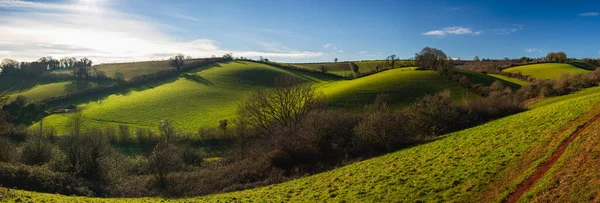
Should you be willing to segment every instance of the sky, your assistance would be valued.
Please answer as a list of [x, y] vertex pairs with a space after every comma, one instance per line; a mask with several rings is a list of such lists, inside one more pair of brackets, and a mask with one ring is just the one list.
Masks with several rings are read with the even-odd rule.
[[401, 58], [409, 58], [426, 46], [442, 49], [451, 58], [472, 59], [476, 56], [483, 58], [495, 58], [542, 57], [549, 52], [564, 51], [569, 57], [584, 58], [600, 58], [600, 1], [546, 1], [488, 0], [475, 1], [457, 0], [449, 1], [367, 0], [275, 0], [271, 1], [261, 0], [163, 0], [58, 0], [46, 1], [0, 0], [0, 59], [8, 58], [23, 61], [33, 61], [43, 56], [64, 57], [87, 57], [98, 63], [162, 60], [179, 53], [197, 58], [232, 53], [236, 57], [256, 58], [263, 56], [273, 61], [290, 62], [312, 62], [331, 61], [335, 58], [344, 61], [382, 59], [394, 53]]

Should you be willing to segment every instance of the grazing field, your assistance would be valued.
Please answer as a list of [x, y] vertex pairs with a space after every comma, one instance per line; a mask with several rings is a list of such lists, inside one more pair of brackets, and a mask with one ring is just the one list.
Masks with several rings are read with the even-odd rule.
[[366, 105], [372, 103], [378, 94], [387, 94], [389, 97], [388, 103], [394, 107], [406, 106], [410, 105], [427, 94], [433, 94], [448, 89], [452, 91], [454, 99], [458, 101], [465, 95], [469, 97], [476, 97], [474, 94], [456, 84], [450, 82], [444, 77], [433, 71], [417, 70], [413, 67], [411, 68], [402, 68], [389, 70], [368, 76], [352, 80], [338, 81], [320, 86], [317, 90], [322, 90], [328, 97], [330, 104], [335, 107], [341, 107], [359, 110]]
[[519, 72], [524, 75], [530, 76], [534, 78], [545, 79], [555, 79], [560, 77], [561, 75], [566, 74], [588, 73], [589, 71], [569, 64], [555, 63], [541, 63], [543, 64], [538, 64], [519, 66], [502, 70], [505, 72], [510, 72], [515, 73]]
[[[78, 108], [84, 109], [83, 113], [89, 119], [87, 123], [88, 127], [104, 128], [106, 126], [128, 125], [132, 127], [139, 127], [155, 129], [161, 119], [171, 119], [179, 129], [192, 132], [196, 131], [201, 127], [217, 127], [220, 119], [232, 119], [236, 112], [238, 103], [243, 100], [251, 93], [260, 88], [268, 88], [274, 85], [273, 78], [283, 75], [290, 75], [301, 79], [308, 83], [317, 83], [332, 79], [325, 76], [302, 74], [298, 72], [284, 70], [258, 63], [246, 62], [229, 62], [201, 68], [184, 74], [179, 78], [168, 81], [163, 81], [160, 85], [143, 87], [140, 91], [134, 90], [121, 94], [110, 95], [104, 98], [96, 99], [79, 104]], [[67, 115], [53, 115], [44, 119], [45, 125], [55, 127], [59, 133], [65, 132], [64, 127], [67, 121]]]
[[[486, 124], [440, 137], [430, 142], [371, 159], [349, 165], [330, 171], [274, 185], [249, 190], [184, 199], [139, 198], [135, 199], [107, 199], [64, 196], [14, 190], [6, 195], [9, 201], [108, 201], [112, 202], [177, 201], [227, 202], [238, 201], [365, 201], [388, 202], [393, 201], [420, 202], [446, 202], [450, 201], [461, 202], [473, 201], [480, 202], [500, 202], [546, 157], [578, 126], [597, 114], [599, 110], [600, 94], [583, 91], [564, 97], [557, 98], [558, 102], [539, 107], [529, 111], [493, 121]], [[594, 191], [595, 184], [584, 186], [578, 183], [576, 187], [588, 187]], [[590, 178], [595, 178], [594, 172], [590, 171]], [[579, 156], [586, 154], [572, 153]], [[590, 153], [588, 157], [595, 159]]]
[[473, 82], [487, 86], [489, 86], [496, 81], [502, 82], [501, 83], [505, 86], [510, 87], [513, 89], [518, 89], [523, 85], [521, 84], [515, 83], [504, 78], [500, 78], [493, 75], [485, 74], [477, 72], [466, 70], [457, 70], [458, 73], [463, 75]]

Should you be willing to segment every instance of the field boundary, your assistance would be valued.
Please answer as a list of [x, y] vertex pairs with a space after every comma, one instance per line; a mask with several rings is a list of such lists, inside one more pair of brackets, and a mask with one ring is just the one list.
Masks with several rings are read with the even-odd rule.
[[577, 127], [576, 131], [571, 134], [571, 135], [561, 142], [557, 149], [556, 149], [546, 161], [536, 168], [532, 174], [527, 177], [524, 181], [520, 183], [514, 191], [510, 193], [506, 199], [502, 202], [511, 203], [515, 203], [526, 193], [540, 180], [544, 177], [547, 172], [551, 169], [562, 156], [566, 150], [569, 145], [581, 134], [591, 125], [600, 119], [600, 114], [598, 114], [589, 120], [583, 125]]

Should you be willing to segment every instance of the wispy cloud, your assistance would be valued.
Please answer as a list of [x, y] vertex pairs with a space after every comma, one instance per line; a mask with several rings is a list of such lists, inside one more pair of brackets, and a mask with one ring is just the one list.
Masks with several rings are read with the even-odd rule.
[[452, 34], [457, 35], [479, 35], [483, 32], [481, 31], [474, 31], [470, 28], [468, 28], [457, 26], [453, 26], [455, 27], [447, 27], [440, 30], [434, 30], [423, 33], [422, 32], [423, 35], [432, 36], [444, 36]]
[[524, 50], [526, 51], [525, 52], [533, 53], [534, 52], [541, 52], [543, 51], [536, 48], [528, 48]]
[[506, 35], [517, 32], [524, 29], [526, 27], [523, 25], [516, 24], [509, 28], [504, 28], [494, 29], [494, 33], [495, 32], [499, 34]]
[[328, 43], [323, 46], [323, 47], [327, 49], [328, 48], [332, 47], [333, 45], [330, 43]]
[[585, 16], [583, 17], [592, 16], [599, 16], [600, 14], [599, 12], [585, 12], [587, 13], [582, 13], [578, 15], [581, 16]]
[[178, 29], [153, 22], [144, 16], [134, 15], [121, 12], [98, 2], [103, 1], [88, 1], [70, 4], [62, 3], [48, 3], [12, 0], [7, 1], [0, 1], [0, 31], [0, 41], [11, 43], [0, 46], [0, 58], [12, 58], [18, 60], [34, 60], [42, 56], [65, 57], [63, 56], [88, 57], [97, 63], [106, 62], [153, 60], [165, 59], [177, 53], [182, 53], [196, 57], [206, 57], [228, 53], [234, 53], [235, 56], [254, 57], [258, 56], [288, 58], [302, 58], [323, 56], [321, 52], [302, 51], [291, 49], [271, 50], [263, 52], [252, 50], [235, 50], [223, 48], [216, 41], [209, 39], [180, 40], [164, 31], [165, 28]]

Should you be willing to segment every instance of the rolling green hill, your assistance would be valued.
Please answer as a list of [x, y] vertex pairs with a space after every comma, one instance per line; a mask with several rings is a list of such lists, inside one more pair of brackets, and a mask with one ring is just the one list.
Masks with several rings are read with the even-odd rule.
[[[195, 132], [201, 127], [216, 127], [220, 119], [233, 119], [239, 102], [244, 100], [249, 94], [260, 88], [268, 88], [274, 85], [273, 78], [283, 75], [290, 75], [311, 84], [322, 82], [333, 79], [315, 74], [307, 75], [306, 73], [284, 70], [263, 64], [248, 62], [229, 62], [201, 68], [184, 74], [179, 78], [167, 81], [163, 81], [155, 86], [151, 85], [135, 90], [120, 94], [115, 94], [101, 98], [94, 98], [80, 103], [78, 107], [84, 109], [83, 113], [88, 119], [87, 127], [95, 127], [102, 128], [106, 126], [114, 126], [122, 124], [134, 127], [155, 128], [161, 119], [169, 119], [175, 122], [177, 127], [186, 131]], [[60, 132], [65, 132], [64, 127], [67, 120], [67, 115], [53, 115], [44, 119], [45, 125], [54, 127]]]
[[330, 171], [274, 185], [249, 190], [192, 198], [179, 199], [141, 198], [103, 199], [99, 198], [73, 197], [15, 190], [6, 195], [9, 201], [76, 201], [99, 202], [192, 201], [208, 202], [263, 201], [350, 201], [387, 202], [400, 201], [413, 202], [417, 201], [432, 202], [500, 202], [526, 177], [572, 132], [580, 125], [600, 113], [600, 87], [566, 96], [554, 98], [554, 102], [539, 107], [532, 110], [493, 121], [486, 124], [440, 137], [428, 143], [404, 149], [385, 155], [349, 165]]
[[356, 109], [360, 109], [366, 105], [372, 103], [378, 94], [386, 94], [390, 97], [388, 103], [392, 106], [406, 106], [412, 104], [418, 99], [428, 94], [433, 94], [446, 89], [451, 89], [455, 100], [460, 100], [464, 94], [470, 97], [476, 97], [475, 95], [456, 84], [450, 82], [444, 77], [433, 71], [417, 70], [413, 67], [411, 68], [401, 68], [384, 71], [376, 74], [352, 80], [340, 81], [322, 85], [317, 89], [323, 91], [328, 97], [330, 104], [335, 107], [340, 107]]
[[[94, 95], [63, 102], [61, 106], [76, 105], [83, 110], [84, 115], [89, 119], [87, 123], [88, 127], [94, 127], [103, 128], [107, 126], [127, 125], [131, 127], [138, 127], [155, 129], [161, 119], [171, 119], [179, 129], [190, 132], [195, 132], [201, 127], [216, 127], [221, 119], [234, 119], [238, 104], [259, 88], [268, 88], [273, 87], [273, 78], [282, 75], [291, 75], [301, 79], [327, 95], [330, 106], [359, 111], [366, 105], [372, 103], [378, 94], [388, 94], [390, 106], [397, 107], [406, 106], [428, 94], [433, 94], [446, 89], [452, 90], [455, 101], [461, 100], [463, 96], [473, 97], [477, 96], [455, 84], [448, 82], [447, 79], [432, 71], [417, 71], [412, 68], [393, 69], [365, 77], [353, 80], [339, 80], [325, 75], [278, 68], [264, 64], [249, 62], [238, 61], [226, 63], [220, 63], [215, 66], [200, 68], [183, 74], [178, 78], [145, 85], [137, 88], [113, 92], [98, 96]], [[60, 133], [66, 133], [64, 127], [67, 121], [67, 115], [53, 115], [44, 119], [45, 125], [53, 127]]]
[[591, 71], [589, 71], [569, 64], [555, 63], [544, 63], [540, 64], [537, 64], [520, 66], [509, 68], [502, 71], [509, 72], [514, 72], [512, 73], [520, 72], [521, 74], [530, 76], [534, 78], [547, 79], [554, 79], [559, 78], [561, 75], [566, 74], [587, 73]]

